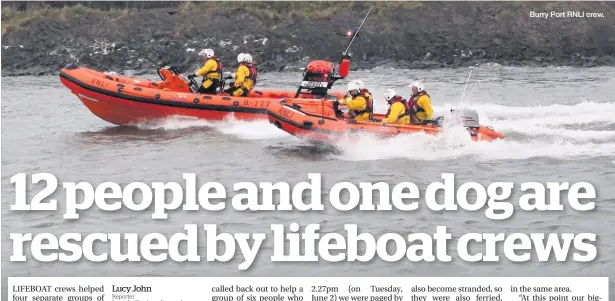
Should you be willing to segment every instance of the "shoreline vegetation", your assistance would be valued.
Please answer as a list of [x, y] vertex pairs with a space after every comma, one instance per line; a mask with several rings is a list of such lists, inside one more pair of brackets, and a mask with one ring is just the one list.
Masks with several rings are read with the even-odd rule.
[[56, 74], [61, 67], [74, 63], [102, 71], [117, 71], [132, 70], [134, 74], [153, 73], [161, 66], [171, 65], [190, 73], [204, 60], [196, 55], [201, 48], [212, 48], [224, 63], [226, 72], [235, 67], [238, 52], [250, 52], [260, 71], [297, 71], [312, 59], [324, 59], [337, 62], [348, 40], [341, 34], [359, 25], [372, 4], [374, 8], [352, 46], [352, 69], [370, 69], [378, 66], [417, 69], [459, 67], [495, 63], [506, 66], [569, 66], [578, 67], [615, 66], [615, 2], [324, 2], [176, 2], [106, 1], [81, 2], [71, 1], [2, 2], [2, 76]]

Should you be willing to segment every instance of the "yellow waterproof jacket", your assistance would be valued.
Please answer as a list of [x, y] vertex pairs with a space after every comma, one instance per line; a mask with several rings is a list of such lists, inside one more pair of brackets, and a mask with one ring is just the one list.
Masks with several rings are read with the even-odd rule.
[[235, 81], [234, 86], [238, 88], [243, 86], [246, 90], [251, 90], [254, 85], [254, 81], [250, 78], [250, 72], [248, 67], [244, 65], [240, 65], [237, 70], [235, 74]]
[[218, 62], [213, 58], [208, 58], [203, 67], [198, 70], [195, 74], [195, 75], [200, 76], [205, 76], [205, 78], [212, 79], [220, 79], [221, 75], [219, 72], [218, 67]]
[[399, 101], [398, 102], [394, 102], [390, 107], [388, 112], [386, 118], [382, 120], [383, 123], [392, 124], [408, 124], [410, 123], [410, 119], [408, 115], [406, 115], [400, 118], [399, 116], [400, 116], [406, 113], [406, 110], [404, 105], [403, 102]]
[[[340, 102], [346, 104], [347, 108], [348, 108], [349, 112], [354, 111], [360, 112], [361, 111], [365, 111], [367, 108], [367, 100], [364, 96], [360, 95], [355, 96], [357, 97], [347, 97]], [[365, 121], [369, 120], [369, 112], [365, 112], [356, 116], [354, 119], [358, 121]]]
[[433, 111], [429, 95], [425, 94], [422, 94], [418, 99], [416, 103], [423, 111], [418, 112], [416, 113], [416, 117], [421, 121], [431, 120], [432, 118]]

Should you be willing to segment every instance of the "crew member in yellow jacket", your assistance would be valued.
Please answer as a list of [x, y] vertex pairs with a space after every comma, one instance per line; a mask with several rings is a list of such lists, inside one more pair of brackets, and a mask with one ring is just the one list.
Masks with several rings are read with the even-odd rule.
[[408, 106], [412, 114], [412, 123], [424, 123], [432, 119], [433, 110], [431, 104], [430, 97], [424, 89], [423, 83], [416, 81], [410, 84], [412, 90], [412, 94], [408, 101]]
[[396, 94], [395, 90], [391, 89], [387, 89], [384, 93], [385, 99], [389, 105], [389, 108], [386, 114], [386, 118], [382, 120], [383, 124], [410, 124], [409, 112], [406, 100], [400, 96]]
[[349, 112], [349, 116], [355, 120], [360, 121], [368, 121], [373, 112], [373, 103], [371, 95], [368, 90], [363, 87], [362, 81], [355, 80], [348, 83], [348, 90], [349, 96], [343, 99], [340, 103], [346, 104]]
[[236, 73], [232, 74], [232, 76], [235, 80], [234, 84], [231, 88], [227, 90], [231, 95], [236, 96], [247, 96], [250, 91], [256, 85], [257, 77], [257, 71], [256, 67], [253, 63], [251, 54], [240, 53], [237, 58], [238, 63], [240, 64], [238, 68]]
[[221, 78], [222, 70], [222, 65], [218, 58], [214, 56], [214, 51], [211, 49], [204, 49], [198, 54], [207, 57], [204, 66], [202, 67], [193, 74], [188, 76], [190, 78], [198, 77], [199, 76], [203, 76], [202, 84], [197, 91], [198, 93], [207, 94], [217, 94], [217, 90], [219, 86]]

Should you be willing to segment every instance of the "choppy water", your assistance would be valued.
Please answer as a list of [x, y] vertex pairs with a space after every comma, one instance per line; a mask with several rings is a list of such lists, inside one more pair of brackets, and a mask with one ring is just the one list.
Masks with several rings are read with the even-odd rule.
[[[615, 68], [580, 69], [566, 68], [527, 69], [486, 66], [474, 70], [466, 95], [471, 92], [476, 80], [481, 80], [467, 105], [479, 111], [482, 124], [490, 125], [507, 135], [507, 140], [491, 143], [472, 143], [466, 134], [451, 133], [438, 137], [417, 135], [377, 141], [367, 136], [357, 142], [339, 143], [337, 151], [323, 150], [290, 136], [264, 121], [254, 122], [230, 121], [218, 123], [170, 120], [156, 124], [142, 125], [139, 129], [115, 127], [99, 119], [88, 111], [79, 100], [60, 84], [58, 77], [32, 77], [2, 78], [2, 271], [4, 276], [144, 276], [149, 275], [182, 276], [284, 275], [345, 276], [367, 275], [372, 276], [615, 276]], [[61, 181], [87, 181], [96, 185], [109, 180], [125, 185], [130, 182], [181, 181], [183, 172], [197, 172], [200, 183], [219, 180], [231, 191], [234, 181], [305, 181], [308, 172], [322, 172], [325, 192], [336, 182], [383, 181], [391, 183], [410, 181], [422, 188], [445, 172], [456, 173], [456, 181], [477, 181], [485, 184], [496, 181], [511, 181], [518, 184], [527, 181], [588, 181], [598, 189], [597, 211], [593, 212], [518, 213], [506, 221], [489, 221], [483, 211], [438, 213], [421, 210], [417, 212], [313, 212], [243, 213], [173, 212], [167, 221], [152, 221], [150, 212], [114, 212], [88, 211], [77, 221], [62, 220], [62, 212], [32, 213], [10, 212], [9, 205], [15, 200], [15, 191], [8, 178], [19, 172], [52, 172]], [[248, 272], [238, 272], [239, 259], [229, 263], [176, 264], [120, 263], [10, 263], [8, 257], [12, 251], [10, 232], [49, 232], [59, 234], [66, 232], [158, 232], [169, 234], [182, 231], [185, 223], [217, 223], [226, 232], [269, 232], [270, 223], [321, 223], [324, 232], [342, 231], [345, 223], [358, 223], [360, 229], [374, 234], [424, 232], [433, 233], [438, 225], [447, 226], [453, 237], [449, 253], [455, 260], [450, 263], [414, 263], [403, 260], [394, 264], [375, 259], [372, 263], [306, 264], [269, 262], [273, 238], [265, 242], [260, 256]], [[598, 258], [591, 263], [538, 262], [534, 256], [531, 263], [517, 264], [503, 258], [500, 263], [465, 264], [456, 256], [454, 243], [464, 232], [557, 232], [592, 232], [598, 235]], [[452, 105], [457, 107], [469, 70], [465, 69], [425, 71], [376, 70], [351, 74], [356, 78], [361, 78], [374, 93], [380, 112], [385, 110], [381, 94], [387, 88], [394, 87], [407, 96], [407, 83], [420, 76], [431, 95], [437, 113], [447, 114]], [[267, 73], [259, 82], [262, 87], [289, 88], [297, 85], [300, 77]]]

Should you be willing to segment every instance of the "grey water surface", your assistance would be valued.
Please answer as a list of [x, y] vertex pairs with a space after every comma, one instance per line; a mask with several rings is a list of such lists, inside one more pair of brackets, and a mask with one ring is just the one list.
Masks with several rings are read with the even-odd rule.
[[[367, 136], [356, 142], [341, 142], [334, 148], [319, 147], [292, 137], [264, 121], [203, 122], [174, 119], [127, 128], [114, 126], [96, 117], [56, 77], [2, 77], [2, 251], [3, 296], [6, 296], [6, 277], [11, 276], [609, 276], [613, 285], [615, 273], [615, 68], [508, 68], [495, 65], [475, 68], [462, 103], [479, 111], [482, 122], [506, 134], [506, 140], [490, 143], [472, 143], [463, 132], [451, 132], [438, 137], [415, 135], [379, 141]], [[21, 172], [29, 174], [47, 172], [55, 175], [60, 185], [55, 197], [63, 208], [62, 182], [90, 182], [93, 186], [110, 180], [124, 186], [131, 182], [177, 182], [183, 185], [182, 173], [196, 173], [200, 184], [213, 181], [221, 182], [232, 196], [232, 183], [245, 181], [297, 183], [306, 180], [309, 172], [322, 173], [324, 212], [240, 212], [229, 209], [219, 212], [170, 212], [168, 220], [152, 220], [152, 210], [136, 212], [123, 209], [112, 213], [93, 209], [80, 212], [79, 220], [63, 220], [63, 210], [52, 212], [19, 212], [9, 210], [17, 195], [10, 177]], [[242, 257], [239, 251], [234, 261], [223, 263], [205, 261], [205, 239], [199, 246], [202, 263], [101, 262], [39, 263], [29, 256], [27, 262], [9, 262], [13, 247], [9, 233], [66, 233], [123, 232], [172, 234], [183, 231], [183, 224], [211, 224], [226, 232], [262, 232], [268, 235], [257, 259], [247, 272], [237, 269]], [[293, 222], [301, 224], [320, 223], [322, 232], [344, 232], [344, 224], [358, 224], [360, 232], [369, 232], [376, 236], [390, 231], [405, 235], [416, 232], [434, 233], [437, 226], [446, 226], [453, 237], [447, 248], [453, 262], [411, 262], [405, 259], [391, 263], [376, 258], [368, 263], [353, 262], [327, 263], [271, 262], [273, 240], [270, 224], [289, 225]], [[421, 201], [421, 208], [414, 212], [339, 212], [328, 206], [327, 191], [337, 182], [385, 181], [392, 185], [409, 180], [423, 190], [429, 183], [440, 180], [440, 173], [455, 173], [456, 182], [476, 181], [486, 185], [500, 181], [514, 182], [516, 193], [509, 199], [515, 206], [515, 214], [505, 221], [491, 221], [485, 215], [485, 211], [431, 212]], [[471, 232], [488, 233], [597, 233], [598, 258], [588, 263], [572, 262], [573, 245], [566, 262], [556, 262], [553, 255], [547, 262], [539, 262], [534, 254], [528, 263], [516, 263], [506, 259], [499, 245], [500, 262], [465, 263], [457, 255], [455, 243], [462, 234]], [[382, 95], [384, 89], [392, 87], [407, 98], [410, 80], [423, 79], [438, 115], [449, 115], [451, 106], [459, 107], [469, 68], [424, 71], [381, 69], [351, 73], [352, 78], [361, 78], [374, 93], [379, 111], [386, 111]], [[551, 182], [590, 182], [597, 190], [596, 211], [576, 212], [570, 210], [564, 193], [562, 202], [566, 210], [559, 212], [522, 212], [518, 206], [519, 185], [526, 181]], [[300, 73], [268, 74], [261, 75], [259, 86], [294, 90], [300, 79]], [[29, 185], [30, 198], [43, 187]], [[346, 80], [335, 89], [344, 89]], [[476, 243], [475, 251], [485, 250]], [[199, 236], [205, 237], [200, 225]], [[100, 251], [109, 249], [101, 244]]]

